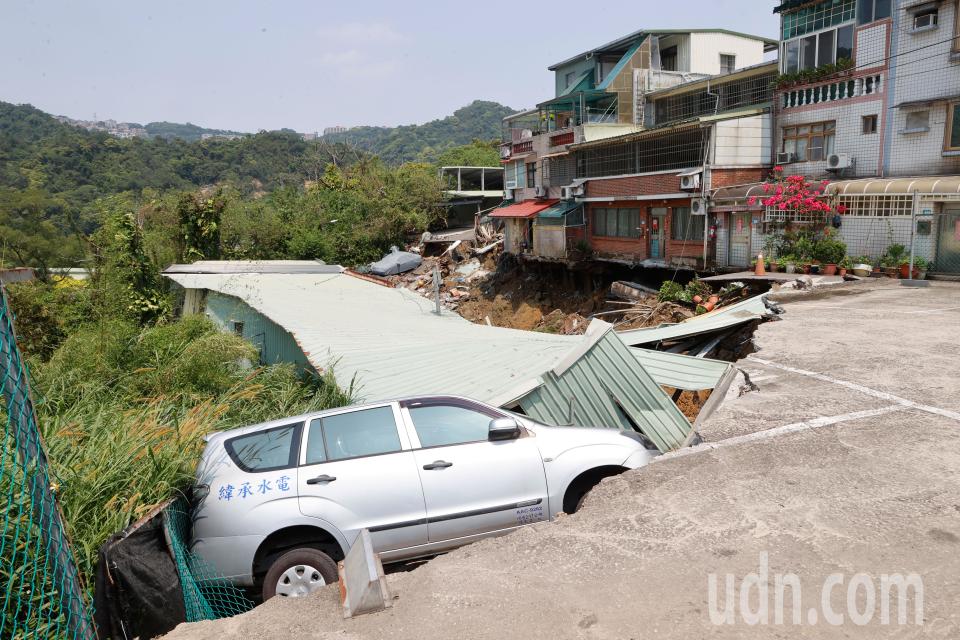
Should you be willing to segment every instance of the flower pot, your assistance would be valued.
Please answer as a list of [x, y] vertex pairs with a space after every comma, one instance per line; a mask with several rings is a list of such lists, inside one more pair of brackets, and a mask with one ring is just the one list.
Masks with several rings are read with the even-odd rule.
[[837, 264], [826, 264], [822, 266], [824, 275], [833, 276], [831, 275], [836, 275], [837, 271]]
[[847, 269], [842, 267], [840, 267], [838, 271], [838, 275], [842, 278], [844, 278], [845, 277], [847, 273]]
[[693, 298], [693, 302], [698, 305], [702, 302], [702, 297], [699, 295], [695, 295]]
[[810, 274], [818, 274], [820, 273], [821, 265], [817, 264], [811, 264], [810, 267]]
[[769, 262], [768, 270], [773, 273], [778, 272], [779, 270], [779, 264], [775, 262], [771, 262], [770, 264]]
[[793, 274], [796, 273], [796, 265], [793, 263], [787, 263], [785, 267], [785, 272], [789, 274]]
[[708, 300], [708, 304], [713, 304], [711, 305], [715, 306], [718, 304], [719, 300], [719, 296], [715, 294], [713, 294], [709, 296]]
[[898, 271], [897, 267], [882, 267], [882, 272], [884, 276], [892, 278], [896, 278], [898, 275]]
[[715, 307], [715, 302], [709, 301], [709, 300], [703, 304], [703, 308], [708, 312], [712, 311]]
[[809, 264], [804, 264], [802, 268], [804, 274], [810, 274], [811, 272], [811, 265]]
[[919, 270], [918, 274], [917, 279], [923, 280], [926, 278], [927, 272], [924, 270]]
[[910, 267], [909, 263], [905, 263], [898, 266], [898, 270], [900, 278], [905, 279], [909, 278], [910, 274]]
[[853, 265], [853, 271], [854, 275], [861, 277], [869, 277], [873, 271], [874, 268], [871, 265], [860, 263]]

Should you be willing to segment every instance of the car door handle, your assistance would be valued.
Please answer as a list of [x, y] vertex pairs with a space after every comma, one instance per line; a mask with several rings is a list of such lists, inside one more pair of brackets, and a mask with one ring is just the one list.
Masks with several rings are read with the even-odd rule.
[[333, 482], [337, 479], [335, 476], [331, 476], [325, 474], [309, 479], [305, 482], [309, 485], [313, 485], [317, 484]]
[[437, 460], [429, 464], [423, 465], [423, 470], [431, 470], [442, 469], [447, 468], [453, 466], [453, 463], [441, 460]]

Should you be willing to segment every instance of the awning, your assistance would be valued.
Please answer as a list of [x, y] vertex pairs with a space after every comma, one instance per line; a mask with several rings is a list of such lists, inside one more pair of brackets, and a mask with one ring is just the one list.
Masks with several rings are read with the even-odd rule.
[[537, 216], [539, 218], [561, 219], [568, 213], [583, 205], [573, 200], [564, 200], [540, 212]]
[[540, 212], [551, 207], [560, 201], [555, 200], [529, 200], [499, 208], [492, 211], [489, 215], [494, 218], [532, 218]]
[[763, 190], [764, 183], [749, 183], [719, 188], [713, 191], [711, 198], [713, 201], [740, 200], [744, 200], [752, 196], [760, 198], [766, 194]]
[[900, 195], [916, 193], [925, 194], [960, 194], [960, 176], [926, 176], [922, 177], [891, 178], [885, 179], [865, 179], [841, 181], [834, 182], [826, 187], [825, 193], [829, 195]]

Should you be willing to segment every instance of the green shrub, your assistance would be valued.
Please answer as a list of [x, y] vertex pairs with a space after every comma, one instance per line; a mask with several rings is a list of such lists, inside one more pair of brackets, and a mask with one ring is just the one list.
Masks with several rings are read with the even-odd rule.
[[680, 301], [685, 292], [683, 286], [673, 281], [664, 281], [662, 284], [657, 296], [658, 300], [662, 302], [673, 302]]

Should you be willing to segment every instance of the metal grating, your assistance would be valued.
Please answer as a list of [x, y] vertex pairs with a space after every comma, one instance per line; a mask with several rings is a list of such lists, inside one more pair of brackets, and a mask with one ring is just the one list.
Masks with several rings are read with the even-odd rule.
[[698, 128], [626, 142], [607, 144], [582, 150], [577, 155], [577, 178], [587, 178], [633, 174], [682, 169], [702, 165], [709, 140], [709, 130]]
[[659, 125], [686, 120], [705, 115], [709, 115], [728, 110], [772, 101], [775, 74], [766, 74], [761, 76], [717, 84], [699, 91], [657, 99], [654, 103], [656, 124]]

